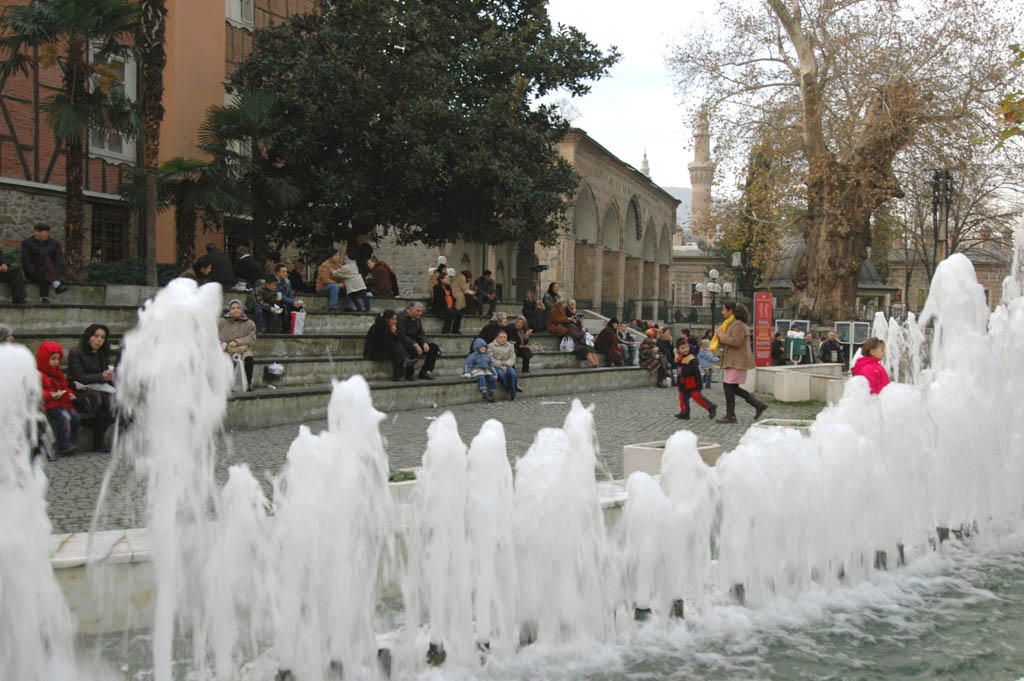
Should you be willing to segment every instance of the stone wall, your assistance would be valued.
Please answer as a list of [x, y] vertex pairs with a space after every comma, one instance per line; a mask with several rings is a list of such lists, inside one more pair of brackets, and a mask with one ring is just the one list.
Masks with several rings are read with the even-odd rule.
[[52, 226], [51, 237], [62, 242], [64, 238], [64, 197], [62, 193], [29, 192], [18, 188], [0, 187], [0, 246], [6, 249], [17, 249], [24, 238], [31, 236], [34, 225], [38, 223], [46, 223]]

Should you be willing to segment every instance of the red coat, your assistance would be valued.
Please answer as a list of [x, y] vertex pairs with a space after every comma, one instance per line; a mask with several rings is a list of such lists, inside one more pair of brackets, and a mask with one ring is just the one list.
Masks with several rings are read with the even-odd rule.
[[[52, 341], [44, 341], [36, 351], [37, 367], [41, 375], [43, 398], [44, 402], [43, 409], [47, 410], [56, 407], [74, 409], [74, 404], [72, 398], [74, 394], [65, 376], [59, 367], [52, 367], [48, 364], [52, 353], [58, 353], [63, 360], [64, 352], [60, 345]], [[67, 391], [59, 398], [54, 398], [53, 393], [60, 390]]]
[[891, 382], [889, 377], [885, 369], [881, 364], [878, 358], [869, 355], [860, 357], [855, 364], [851, 371], [851, 375], [856, 376], [862, 376], [866, 378], [869, 384], [871, 394], [877, 394], [887, 385]]

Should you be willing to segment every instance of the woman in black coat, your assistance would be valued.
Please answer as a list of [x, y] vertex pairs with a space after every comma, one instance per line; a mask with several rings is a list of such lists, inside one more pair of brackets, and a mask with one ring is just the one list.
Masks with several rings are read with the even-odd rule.
[[364, 343], [363, 357], [375, 361], [390, 361], [392, 365], [392, 381], [398, 381], [411, 376], [411, 371], [407, 371], [406, 363], [409, 356], [406, 350], [397, 337], [397, 315], [392, 309], [387, 309], [378, 315], [368, 331]]
[[432, 305], [432, 313], [443, 321], [442, 334], [459, 334], [462, 320], [463, 311], [456, 308], [454, 295], [450, 285], [450, 277], [446, 272], [441, 274], [433, 290]]
[[[99, 451], [109, 451], [109, 447], [105, 445], [105, 435], [115, 419], [114, 362], [109, 345], [109, 328], [102, 324], [91, 324], [84, 332], [78, 345], [68, 353], [68, 378], [79, 397], [76, 405], [83, 421], [91, 421], [93, 433], [93, 449]], [[75, 383], [93, 388], [78, 388]]]

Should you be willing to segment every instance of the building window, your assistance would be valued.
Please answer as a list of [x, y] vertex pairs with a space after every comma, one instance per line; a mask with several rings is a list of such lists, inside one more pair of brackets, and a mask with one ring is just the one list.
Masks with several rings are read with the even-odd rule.
[[104, 204], [93, 204], [92, 209], [91, 234], [91, 259], [95, 262], [111, 262], [126, 259], [129, 253], [130, 218], [129, 213], [126, 209], [116, 206]]
[[693, 283], [691, 286], [691, 306], [698, 307], [703, 307], [703, 293], [697, 290], [697, 284]]
[[[133, 59], [126, 56], [112, 56], [100, 57], [96, 54], [99, 49], [93, 45], [90, 49], [90, 61], [94, 66], [103, 68], [105, 74], [94, 74], [90, 87], [94, 89], [106, 74], [113, 79], [112, 89], [134, 101], [136, 94], [136, 67]], [[121, 135], [103, 130], [92, 130], [89, 140], [89, 151], [91, 155], [108, 158], [118, 162], [132, 162], [136, 161], [134, 141]]]
[[225, 0], [226, 4], [225, 13], [226, 20], [232, 24], [244, 28], [252, 29], [254, 25], [254, 0]]

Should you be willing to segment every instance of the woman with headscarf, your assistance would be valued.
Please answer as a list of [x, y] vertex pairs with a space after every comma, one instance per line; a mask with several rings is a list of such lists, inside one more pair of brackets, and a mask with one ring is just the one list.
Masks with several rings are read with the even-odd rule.
[[105, 445], [107, 431], [114, 421], [115, 413], [114, 384], [115, 374], [114, 367], [115, 361], [111, 354], [109, 344], [109, 328], [102, 324], [91, 324], [84, 332], [77, 346], [68, 353], [68, 379], [76, 387], [78, 398], [76, 405], [82, 419], [92, 424], [92, 448], [97, 451], [109, 451], [109, 447]]
[[608, 366], [623, 366], [623, 361], [622, 352], [620, 348], [617, 327], [619, 321], [615, 318], [611, 318], [595, 339], [595, 348], [599, 353], [603, 353], [606, 358]]
[[562, 303], [562, 299], [558, 292], [559, 288], [557, 282], [550, 282], [547, 292], [543, 297], [542, 301], [545, 308], [550, 311], [552, 309], [556, 306]]
[[533, 353], [529, 345], [529, 341], [532, 331], [528, 326], [526, 317], [520, 315], [511, 323], [506, 326], [505, 328], [509, 341], [514, 345], [516, 356], [522, 360], [522, 373], [529, 373], [530, 362]]
[[245, 314], [241, 300], [233, 299], [229, 302], [228, 311], [218, 322], [218, 333], [222, 348], [233, 359], [242, 361], [244, 368], [248, 390], [252, 390], [252, 380], [254, 365], [252, 349], [256, 341], [256, 331], [255, 324]]

